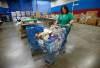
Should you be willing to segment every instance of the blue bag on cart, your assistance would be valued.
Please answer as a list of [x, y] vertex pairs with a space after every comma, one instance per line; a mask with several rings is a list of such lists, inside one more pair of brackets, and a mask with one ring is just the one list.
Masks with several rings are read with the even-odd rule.
[[32, 50], [33, 51], [40, 50], [40, 45], [39, 47], [38, 41], [35, 35], [37, 34], [35, 33], [42, 32], [43, 32], [44, 27], [39, 25], [35, 25], [31, 26], [27, 26], [26, 28], [27, 36], [30, 47]]

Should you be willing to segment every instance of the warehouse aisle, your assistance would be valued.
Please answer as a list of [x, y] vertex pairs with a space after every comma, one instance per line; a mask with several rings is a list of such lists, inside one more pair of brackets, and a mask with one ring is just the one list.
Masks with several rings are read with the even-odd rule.
[[79, 24], [75, 24], [75, 26], [73, 26], [69, 36], [68, 38], [68, 42], [66, 46], [66, 54], [62, 56], [59, 58], [58, 59], [56, 63], [52, 65], [48, 65], [44, 63], [42, 57], [38, 56], [34, 56], [34, 57], [31, 56], [31, 52], [28, 45], [27, 39], [23, 39], [23, 41], [20, 37], [20, 35], [18, 31], [18, 30], [14, 24], [10, 23], [11, 24], [6, 24], [5, 26], [5, 24], [1, 27], [4, 29], [0, 30], [0, 68], [100, 68], [100, 27], [96, 27], [92, 26]]

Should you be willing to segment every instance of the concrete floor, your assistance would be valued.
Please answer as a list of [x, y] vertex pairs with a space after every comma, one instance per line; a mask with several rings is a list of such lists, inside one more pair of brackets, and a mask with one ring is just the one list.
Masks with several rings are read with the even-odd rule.
[[21, 39], [20, 36], [20, 32], [19, 34], [18, 30], [14, 24], [10, 23], [2, 26], [2, 28], [4, 29], [0, 30], [0, 68], [100, 68], [100, 27], [90, 26], [88, 25], [76, 24], [73, 26], [68, 38], [68, 43], [66, 45], [66, 54], [57, 59], [56, 63], [52, 65], [48, 65], [44, 63], [42, 57], [35, 56], [33, 57], [31, 56], [31, 52], [28, 45], [27, 39]]

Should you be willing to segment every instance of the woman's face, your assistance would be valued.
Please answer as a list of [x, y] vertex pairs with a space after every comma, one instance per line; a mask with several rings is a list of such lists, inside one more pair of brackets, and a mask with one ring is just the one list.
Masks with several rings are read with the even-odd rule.
[[64, 8], [62, 8], [62, 11], [65, 15], [67, 12], [68, 11]]

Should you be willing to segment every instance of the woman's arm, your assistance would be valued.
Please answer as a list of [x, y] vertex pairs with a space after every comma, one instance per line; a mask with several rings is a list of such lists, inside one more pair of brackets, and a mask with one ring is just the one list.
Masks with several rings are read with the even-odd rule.
[[75, 16], [71, 13], [69, 14], [70, 20], [69, 24], [70, 23], [71, 24], [75, 23]]
[[71, 20], [70, 23], [71, 24], [75, 23], [76, 21], [75, 20]]
[[68, 25], [67, 23], [66, 26], [70, 26], [74, 24], [72, 23], [75, 23], [75, 20], [71, 20]]

